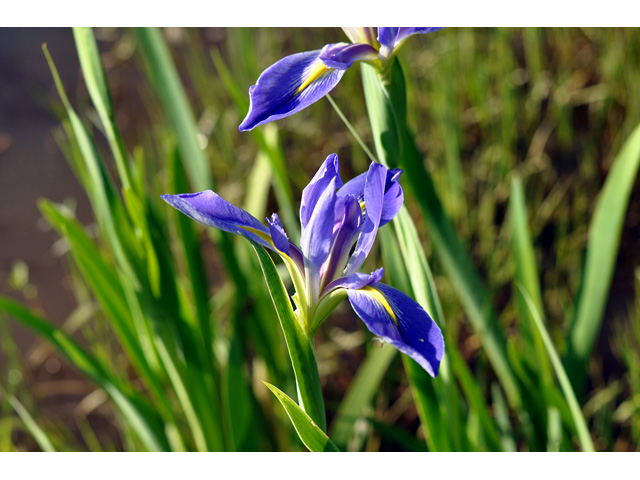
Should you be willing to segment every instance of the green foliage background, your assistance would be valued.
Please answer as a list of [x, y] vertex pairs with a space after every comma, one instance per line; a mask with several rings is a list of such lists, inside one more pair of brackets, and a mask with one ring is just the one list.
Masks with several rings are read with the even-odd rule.
[[[417, 155], [410, 178], [403, 178], [408, 210], [429, 263], [422, 290], [413, 279], [391, 278], [399, 288], [406, 281], [446, 331], [448, 368], [436, 381], [422, 377], [389, 346], [380, 350], [346, 304], [329, 318], [316, 337], [316, 354], [327, 412], [329, 437], [342, 450], [581, 450], [637, 450], [640, 445], [640, 270], [640, 198], [635, 184], [640, 147], [640, 101], [640, 32], [636, 29], [448, 29], [409, 40], [399, 55], [407, 85], [407, 122], [414, 135]], [[248, 108], [248, 90], [262, 70], [283, 56], [346, 39], [339, 29], [100, 30], [75, 32], [85, 85], [51, 102], [62, 123], [54, 135], [93, 207], [93, 225], [81, 225], [68, 207], [41, 200], [40, 211], [71, 247], [66, 257], [79, 305], [62, 329], [52, 328], [43, 313], [0, 298], [2, 316], [26, 324], [59, 349], [106, 397], [106, 407], [90, 411], [71, 426], [40, 416], [33, 385], [9, 382], [9, 369], [22, 369], [7, 326], [2, 322], [2, 352], [7, 359], [0, 392], [0, 450], [28, 449], [59, 450], [304, 450], [284, 410], [262, 381], [295, 399], [293, 375], [279, 324], [254, 251], [241, 239], [204, 229], [166, 207], [159, 194], [211, 189], [260, 218], [277, 210], [292, 238], [299, 236], [297, 214], [300, 192], [328, 153], [338, 153], [345, 180], [367, 169], [369, 159], [326, 99], [293, 116], [244, 134], [236, 130]], [[437, 240], [438, 232], [415, 179], [429, 176], [472, 264], [455, 274]], [[359, 69], [353, 67], [330, 95], [371, 150], [374, 143]], [[365, 268], [411, 261], [412, 232], [397, 220], [380, 232], [382, 248], [367, 261]], [[510, 378], [496, 373], [496, 352], [502, 348]], [[487, 328], [506, 338], [504, 346], [487, 343]], [[392, 230], [407, 241], [393, 250], [393, 246]], [[104, 418], [113, 429], [100, 427]]]

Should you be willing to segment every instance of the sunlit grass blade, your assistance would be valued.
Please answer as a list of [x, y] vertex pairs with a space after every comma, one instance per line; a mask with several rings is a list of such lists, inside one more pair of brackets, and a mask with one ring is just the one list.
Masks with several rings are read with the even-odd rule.
[[198, 190], [204, 190], [213, 188], [213, 180], [209, 163], [204, 152], [198, 143], [198, 129], [187, 97], [181, 83], [169, 50], [160, 30], [155, 28], [138, 28], [136, 32], [138, 41], [144, 55], [144, 59], [148, 64], [149, 73], [148, 78], [155, 88], [160, 99], [167, 112], [171, 124], [177, 136], [180, 155], [192, 187]]
[[587, 364], [601, 324], [616, 263], [622, 230], [629, 200], [640, 166], [640, 124], [633, 131], [617, 156], [604, 184], [589, 229], [589, 237], [581, 286], [575, 316], [569, 336], [566, 365], [576, 391], [581, 392], [587, 368]]
[[342, 450], [346, 450], [350, 440], [357, 420], [365, 417], [366, 409], [372, 402], [380, 387], [381, 380], [387, 372], [389, 366], [398, 353], [396, 349], [388, 347], [386, 348], [373, 348], [369, 351], [365, 360], [352, 380], [345, 396], [340, 403], [330, 430], [330, 435], [332, 439]]
[[[542, 298], [539, 283], [539, 278], [534, 251], [527, 220], [527, 214], [522, 182], [515, 177], [511, 184], [511, 194], [509, 208], [509, 215], [511, 231], [511, 239], [516, 270], [516, 279], [530, 296], [538, 311], [543, 311]], [[534, 326], [527, 306], [521, 303], [521, 323], [523, 339], [525, 343], [525, 349], [532, 363], [540, 373], [540, 377], [545, 383], [549, 384], [551, 380], [551, 367], [546, 356], [542, 340]]]
[[39, 208], [48, 221], [69, 243], [71, 247], [71, 252], [78, 266], [91, 286], [101, 307], [111, 320], [115, 331], [125, 351], [136, 368], [145, 378], [155, 378], [158, 372], [152, 372], [150, 365], [158, 365], [153, 357], [145, 357], [144, 351], [152, 351], [150, 337], [142, 330], [134, 330], [133, 321], [118, 276], [104, 258], [77, 221], [67, 216], [64, 209], [46, 200], [42, 200], [39, 204]]
[[[404, 123], [407, 119], [400, 116], [400, 112], [406, 112], [406, 99], [403, 95], [404, 89], [404, 76], [397, 60], [391, 70], [391, 87], [383, 83], [373, 68], [367, 65], [362, 66], [363, 83], [368, 107], [372, 109], [369, 116], [373, 131], [385, 132], [390, 128], [385, 126], [375, 127], [376, 123], [385, 119], [388, 115], [379, 113], [393, 107], [395, 111], [394, 118], [404, 130], [402, 138], [402, 160], [400, 165], [405, 171], [405, 176], [428, 224], [430, 235], [442, 263], [456, 289], [474, 327], [483, 337], [483, 346], [497, 373], [512, 405], [517, 406], [521, 404], [520, 392], [517, 381], [510, 367], [506, 352], [506, 339], [495, 314], [491, 300], [467, 252], [457, 234], [453, 222], [444, 210], [431, 176], [425, 169], [422, 156], [415, 144], [411, 133]], [[397, 154], [395, 147], [394, 135], [390, 135], [390, 143], [385, 143], [383, 138], [375, 144], [384, 150], [378, 153], [378, 158], [383, 159]], [[377, 102], [386, 102], [391, 104], [377, 105]], [[394, 100], [398, 105], [394, 107]]]
[[115, 116], [110, 94], [96, 41], [91, 28], [83, 27], [74, 27], [73, 32], [84, 80], [93, 103], [105, 129], [105, 133], [113, 154], [122, 184], [125, 189], [131, 188], [131, 177], [125, 151], [121, 137], [115, 125]]
[[19, 401], [15, 396], [11, 395], [7, 399], [16, 412], [24, 424], [26, 428], [36, 441], [39, 447], [45, 452], [55, 452], [56, 450], [52, 442], [46, 433], [36, 422], [25, 407]]
[[97, 149], [68, 99], [54, 63], [45, 45], [43, 45], [43, 50], [47, 59], [59, 95], [64, 105], [70, 124], [74, 138], [79, 148], [87, 175], [87, 179], [91, 182], [85, 186], [92, 203], [93, 210], [102, 229], [106, 233], [120, 267], [133, 282], [136, 286], [139, 285], [139, 277], [130, 257], [127, 253], [127, 249], [134, 249], [133, 242], [129, 222], [111, 183], [106, 170], [101, 160]]
[[116, 378], [109, 370], [107, 366], [99, 362], [62, 331], [43, 319], [35, 315], [17, 303], [4, 297], [0, 297], [0, 310], [4, 312], [27, 327], [35, 331], [38, 335], [52, 343], [61, 353], [68, 357], [73, 365], [105, 390], [112, 399], [147, 448], [152, 451], [168, 451], [169, 445], [163, 430], [162, 422], [148, 403], [142, 398], [123, 391], [117, 383]]
[[300, 406], [316, 423], [322, 430], [326, 430], [326, 417], [318, 370], [314, 350], [313, 338], [310, 332], [305, 332], [292, 308], [291, 301], [274, 264], [272, 259], [263, 247], [254, 245], [265, 279], [285, 337], [295, 375]]
[[289, 397], [276, 387], [265, 382], [263, 382], [279, 400], [289, 416], [301, 440], [308, 449], [313, 452], [335, 452], [339, 451], [335, 444], [329, 438], [319, 426]]
[[557, 376], [566, 400], [569, 406], [576, 430], [581, 444], [584, 451], [591, 452], [595, 451], [593, 443], [585, 420], [570, 381], [548, 333], [544, 325], [543, 321], [532, 300], [524, 289], [519, 288], [521, 294], [525, 300], [531, 312], [534, 323], [540, 334], [544, 343], [546, 350]]

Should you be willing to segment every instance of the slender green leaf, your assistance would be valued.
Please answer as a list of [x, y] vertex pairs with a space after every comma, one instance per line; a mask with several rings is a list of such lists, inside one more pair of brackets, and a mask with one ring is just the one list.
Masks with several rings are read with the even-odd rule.
[[564, 368], [551, 339], [545, 327], [542, 319], [533, 302], [525, 290], [520, 287], [520, 293], [524, 298], [531, 312], [534, 322], [541, 336], [551, 362], [553, 366], [571, 412], [575, 427], [577, 431], [580, 442], [584, 451], [594, 452], [594, 446], [587, 425], [571, 384]]
[[589, 237], [581, 288], [577, 304], [576, 314], [570, 330], [566, 362], [568, 371], [577, 391], [581, 390], [587, 368], [587, 364], [601, 324], [614, 272], [623, 227], [630, 196], [640, 167], [640, 124], [632, 133], [616, 158], [603, 187], [589, 229]]
[[[441, 260], [459, 294], [463, 304], [475, 329], [483, 337], [483, 345], [491, 361], [512, 404], [516, 406], [521, 404], [519, 387], [508, 361], [506, 351], [506, 339], [497, 319], [490, 297], [473, 265], [469, 254], [459, 239], [452, 221], [445, 211], [437, 193], [432, 178], [424, 167], [422, 156], [415, 145], [413, 137], [408, 128], [404, 128], [401, 166], [407, 171], [403, 178], [407, 179], [429, 225], [429, 232]], [[375, 70], [367, 65], [362, 65], [363, 83], [368, 108], [372, 108], [369, 117], [374, 132], [379, 131], [382, 136], [381, 140], [375, 144], [383, 150], [378, 152], [378, 159], [390, 158], [399, 154], [395, 147], [395, 134], [382, 135], [389, 129], [385, 126], [375, 126], [376, 123], [385, 121], [388, 115], [380, 113], [394, 107], [393, 101], [397, 102], [394, 117], [401, 129], [406, 120], [406, 98], [403, 98], [404, 90], [404, 78], [399, 62], [395, 61], [391, 71], [391, 80], [379, 77]], [[379, 106], [378, 102], [389, 102]], [[389, 138], [389, 142], [385, 142], [385, 138]]]
[[123, 243], [122, 238], [131, 239], [133, 235], [130, 230], [128, 220], [110, 182], [106, 171], [96, 147], [76, 113], [71, 106], [66, 94], [54, 63], [45, 45], [42, 46], [55, 82], [57, 90], [66, 110], [74, 137], [78, 145], [91, 183], [85, 186], [91, 200], [93, 209], [101, 226], [102, 230], [106, 233], [119, 265], [137, 287], [139, 283], [139, 278], [125, 246], [129, 244], [128, 240]]
[[192, 110], [167, 46], [159, 29], [155, 28], [137, 28], [137, 37], [145, 59], [148, 63], [149, 71], [148, 77], [155, 89], [167, 112], [169, 119], [178, 138], [178, 148], [192, 187], [201, 190], [213, 188], [213, 180], [210, 167], [204, 151], [200, 147], [197, 136], [198, 131]]
[[[534, 251], [528, 226], [526, 207], [522, 183], [518, 178], [513, 178], [511, 185], [511, 192], [509, 214], [512, 246], [516, 269], [516, 279], [523, 287], [532, 299], [538, 311], [543, 311], [542, 298], [539, 283], [539, 278]], [[551, 367], [546, 356], [542, 340], [533, 324], [528, 308], [521, 301], [521, 325], [526, 350], [544, 382], [548, 384], [551, 382]]]
[[149, 450], [156, 451], [168, 450], [168, 442], [164, 433], [161, 421], [149, 404], [140, 397], [133, 397], [131, 393], [125, 393], [116, 382], [116, 378], [109, 370], [107, 366], [99, 362], [63, 332], [45, 320], [35, 315], [17, 303], [5, 297], [0, 297], [0, 309], [50, 342], [62, 353], [67, 356], [73, 365], [103, 388], [113, 400], [127, 420], [132, 425], [142, 441]]
[[44, 430], [38, 425], [25, 407], [19, 401], [15, 396], [9, 394], [8, 399], [9, 402], [23, 422], [25, 426], [34, 438], [41, 449], [46, 452], [55, 452], [56, 450], [53, 444]]
[[330, 430], [332, 439], [341, 449], [345, 450], [353, 433], [354, 427], [358, 419], [365, 418], [367, 413], [366, 409], [371, 403], [376, 394], [379, 390], [381, 381], [398, 351], [394, 348], [388, 346], [384, 348], [374, 348], [369, 351], [363, 363], [352, 380], [345, 396], [340, 404]]
[[313, 452], [338, 452], [339, 450], [319, 426], [289, 397], [276, 387], [265, 382], [263, 382], [279, 400], [289, 416], [301, 440], [308, 449]]
[[291, 301], [274, 264], [272, 259], [263, 247], [253, 244], [254, 249], [257, 254], [266, 282], [284, 334], [295, 375], [299, 400], [302, 408], [316, 423], [322, 430], [326, 430], [326, 418], [322, 393], [314, 350], [313, 337], [311, 332], [305, 330], [301, 322], [296, 316], [292, 308]]
[[116, 162], [117, 169], [124, 188], [131, 188], [131, 177], [122, 140], [115, 124], [115, 117], [111, 98], [96, 41], [91, 29], [86, 27], [74, 27], [73, 32], [80, 63], [89, 94], [104, 127], [106, 135]]

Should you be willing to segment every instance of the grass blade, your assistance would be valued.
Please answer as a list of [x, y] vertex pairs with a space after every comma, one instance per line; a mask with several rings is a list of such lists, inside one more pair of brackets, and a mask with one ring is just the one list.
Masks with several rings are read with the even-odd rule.
[[589, 237], [583, 276], [575, 317], [570, 331], [566, 364], [576, 390], [581, 390], [587, 368], [587, 364], [601, 324], [616, 263], [622, 230], [630, 196], [640, 165], [640, 124], [632, 133], [615, 160], [605, 182], [589, 228]]
[[[534, 251], [528, 226], [526, 206], [522, 184], [519, 178], [513, 178], [511, 185], [511, 194], [509, 208], [509, 214], [512, 246], [516, 269], [516, 281], [521, 284], [532, 300], [538, 311], [543, 311], [542, 297], [540, 291], [539, 278]], [[551, 367], [546, 356], [543, 343], [534, 325], [527, 306], [521, 302], [522, 335], [525, 342], [525, 348], [531, 362], [540, 371], [540, 375], [545, 383], [551, 384]]]
[[110, 372], [106, 365], [99, 362], [62, 331], [43, 319], [35, 315], [19, 304], [5, 297], [0, 297], [0, 310], [6, 313], [50, 342], [62, 353], [67, 356], [74, 366], [103, 388], [112, 399], [126, 418], [147, 448], [152, 451], [166, 451], [169, 447], [161, 422], [150, 405], [140, 397], [134, 397], [129, 393], [124, 392], [117, 383], [116, 377]]
[[168, 48], [160, 30], [156, 28], [138, 28], [136, 32], [139, 43], [149, 68], [149, 79], [154, 86], [159, 97], [167, 112], [170, 121], [177, 136], [180, 155], [192, 187], [198, 190], [204, 190], [213, 188], [213, 179], [208, 161], [204, 152], [199, 146], [197, 136], [198, 132], [194, 116]]
[[115, 124], [115, 117], [111, 97], [107, 85], [105, 73], [103, 69], [97, 44], [91, 28], [85, 27], [74, 27], [73, 32], [84, 79], [90, 96], [102, 123], [105, 129], [105, 133], [115, 159], [118, 172], [124, 188], [127, 189], [131, 187], [131, 177], [126, 159], [126, 153], [120, 136]]
[[263, 247], [253, 245], [257, 255], [275, 308], [284, 334], [295, 375], [299, 399], [302, 408], [319, 425], [322, 430], [326, 430], [326, 415], [314, 350], [313, 338], [310, 332], [305, 332], [292, 308], [291, 301], [272, 259]]
[[56, 450], [48, 436], [41, 427], [37, 424], [28, 411], [18, 400], [15, 396], [9, 394], [8, 399], [9, 402], [16, 412], [41, 449], [45, 452], [56, 452]]
[[551, 339], [537, 310], [532, 300], [524, 289], [519, 288], [521, 294], [525, 300], [530, 310], [534, 323], [538, 330], [541, 336], [548, 355], [555, 371], [567, 402], [569, 406], [571, 413], [580, 442], [584, 451], [591, 452], [595, 451], [594, 446], [583, 415], [568, 377]]
[[346, 450], [349, 441], [353, 434], [354, 425], [358, 419], [366, 417], [366, 407], [370, 405], [380, 387], [381, 381], [398, 351], [393, 348], [373, 348], [367, 354], [366, 358], [358, 370], [356, 375], [350, 383], [348, 391], [340, 404], [331, 427], [331, 438], [341, 449]]
[[[425, 170], [422, 156], [415, 144], [413, 137], [406, 124], [406, 99], [404, 95], [404, 76], [397, 60], [392, 68], [391, 88], [383, 83], [373, 68], [367, 65], [362, 65], [363, 83], [368, 109], [372, 109], [369, 117], [372, 124], [372, 131], [383, 133], [398, 127], [403, 130], [402, 143], [402, 158], [401, 165], [405, 170], [404, 178], [408, 181], [429, 226], [429, 232], [440, 259], [458, 293], [475, 330], [480, 333], [483, 339], [483, 345], [491, 362], [512, 405], [517, 406], [521, 404], [520, 392], [517, 380], [510, 366], [506, 351], [506, 339], [493, 308], [491, 299], [474, 267], [468, 252], [464, 247], [456, 232], [454, 223], [445, 211], [437, 192], [431, 175]], [[396, 134], [389, 134], [390, 143], [385, 143], [383, 138], [376, 142], [378, 157], [382, 161], [397, 155]], [[394, 125], [376, 127], [375, 123], [392, 117]], [[392, 101], [398, 104], [393, 115], [388, 114], [389, 107], [394, 108]], [[391, 105], [380, 105], [374, 107], [375, 102], [387, 102]], [[381, 95], [381, 90], [387, 93]]]

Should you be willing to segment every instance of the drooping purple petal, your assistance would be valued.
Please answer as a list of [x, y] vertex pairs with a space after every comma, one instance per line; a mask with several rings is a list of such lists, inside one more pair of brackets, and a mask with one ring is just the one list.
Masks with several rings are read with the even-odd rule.
[[347, 290], [349, 300], [355, 311], [372, 333], [412, 358], [428, 372], [433, 377], [437, 376], [440, 363], [444, 354], [444, 339], [438, 326], [420, 305], [397, 289], [381, 283], [376, 283], [357, 290]]
[[339, 278], [328, 284], [324, 289], [321, 296], [324, 295], [337, 288], [342, 288], [356, 290], [362, 289], [364, 287], [379, 282], [384, 275], [384, 269], [381, 267], [370, 274], [366, 274], [357, 272], [345, 277]]
[[370, 167], [366, 175], [364, 189], [364, 220], [356, 246], [345, 270], [345, 274], [348, 275], [358, 270], [362, 265], [373, 245], [380, 223], [382, 211], [387, 169], [383, 165], [373, 162]]
[[336, 189], [342, 187], [342, 181], [340, 175], [340, 170], [338, 157], [336, 154], [332, 154], [327, 157], [310, 182], [304, 189], [302, 193], [300, 212], [300, 219], [302, 228], [305, 228], [319, 199], [324, 192], [331, 181], [335, 180]]
[[440, 30], [445, 27], [378, 27], [378, 40], [381, 45], [391, 50], [406, 38], [415, 34], [422, 34], [431, 33]]
[[295, 54], [285, 57], [263, 71], [255, 84], [249, 88], [250, 106], [248, 114], [239, 127], [239, 131], [247, 131], [265, 123], [280, 119], [293, 114], [305, 108], [320, 99], [332, 90], [339, 81], [344, 73], [344, 69], [328, 68], [320, 58], [321, 50], [316, 50]]
[[327, 67], [345, 70], [351, 66], [355, 61], [364, 60], [372, 60], [376, 58], [378, 54], [377, 50], [370, 45], [365, 43], [337, 43], [327, 45], [323, 48], [321, 53], [320, 58]]
[[269, 230], [253, 216], [244, 210], [228, 202], [210, 189], [199, 193], [172, 195], [162, 195], [161, 198], [167, 203], [198, 222], [211, 227], [246, 237], [267, 248], [273, 249]]
[[[404, 171], [400, 169], [388, 169], [386, 175], [385, 188], [382, 213], [380, 221], [380, 228], [393, 219], [403, 204], [403, 191], [398, 179]], [[359, 200], [364, 201], [364, 188], [366, 180], [367, 172], [361, 174], [344, 184], [342, 188], [338, 190], [338, 196], [355, 195]]]

